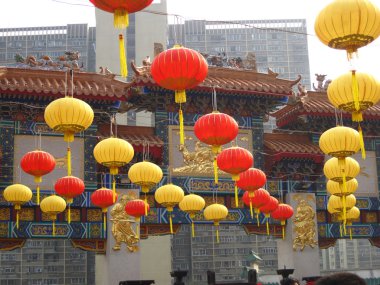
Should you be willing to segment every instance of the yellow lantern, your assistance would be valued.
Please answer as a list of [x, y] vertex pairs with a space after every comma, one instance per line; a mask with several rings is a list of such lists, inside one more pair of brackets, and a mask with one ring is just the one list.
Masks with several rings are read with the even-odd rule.
[[350, 238], [351, 240], [352, 238], [352, 225], [353, 221], [354, 221], [360, 218], [360, 212], [359, 208], [355, 207], [352, 207], [348, 212], [347, 210], [346, 222], [348, 226], [350, 226], [349, 230]]
[[361, 47], [365, 46], [375, 40], [380, 34], [380, 11], [374, 4], [367, 0], [335, 0], [321, 11], [317, 17], [315, 23], [315, 31], [320, 41], [331, 48], [345, 50], [347, 51], [348, 58], [352, 58], [352, 54], [355, 52]]
[[330, 214], [335, 215], [333, 214], [341, 213], [340, 211], [334, 208], [333, 207], [332, 202], [331, 204], [330, 199], [327, 204], [327, 210]]
[[53, 228], [52, 233], [54, 237], [55, 235], [55, 223], [58, 214], [63, 212], [66, 208], [66, 201], [61, 197], [56, 195], [52, 195], [43, 199], [40, 204], [41, 211], [49, 215], [50, 218], [53, 222]]
[[179, 208], [183, 211], [188, 213], [191, 219], [192, 233], [192, 237], [195, 237], [194, 223], [193, 218], [194, 218], [196, 213], [202, 210], [205, 206], [205, 201], [201, 196], [194, 194], [190, 194], [185, 196], [179, 204]]
[[336, 210], [340, 212], [342, 212], [343, 216], [344, 226], [346, 223], [346, 212], [356, 205], [356, 197], [352, 194], [350, 195], [340, 197], [333, 195], [329, 197], [329, 199], [328, 203], [332, 204], [331, 205], [331, 208]]
[[347, 181], [346, 185], [346, 189], [345, 190], [342, 183], [339, 183], [332, 180], [329, 180], [327, 183], [326, 187], [328, 192], [332, 195], [334, 195], [340, 197], [347, 196], [355, 193], [358, 187], [358, 182], [355, 178], [348, 181]]
[[[141, 187], [141, 191], [145, 194], [145, 202], [148, 204], [146, 195], [150, 189], [160, 182], [163, 176], [163, 173], [161, 168], [155, 164], [147, 161], [139, 162], [131, 166], [128, 172], [128, 176], [131, 182]], [[147, 207], [146, 209], [146, 216], [147, 214]]]
[[[343, 179], [342, 175], [341, 168], [339, 165], [338, 160], [337, 158], [330, 158], [330, 159], [326, 161], [323, 169], [324, 173], [327, 178], [336, 182], [343, 183]], [[358, 162], [354, 159], [350, 157], [346, 157], [344, 161], [345, 177], [347, 182], [357, 176], [360, 172], [360, 166]]]
[[[91, 107], [85, 102], [79, 99], [74, 98], [67, 96], [66, 97], [55, 100], [50, 103], [46, 108], [44, 114], [44, 118], [47, 125], [55, 131], [60, 132], [64, 134], [64, 140], [69, 143], [74, 140], [74, 134], [85, 130], [93, 123], [94, 113]], [[67, 164], [68, 176], [72, 175], [71, 174], [71, 153], [70, 146], [68, 146], [67, 151]]]
[[21, 206], [31, 200], [33, 194], [30, 188], [24, 185], [20, 184], [14, 184], [5, 188], [4, 193], [3, 191], [3, 196], [6, 201], [13, 204], [16, 211], [16, 227], [18, 230], [19, 226], [19, 212], [21, 208]]
[[217, 243], [219, 243], [219, 224], [221, 220], [225, 219], [228, 215], [228, 208], [221, 204], [215, 203], [206, 207], [204, 211], [204, 215], [207, 221], [208, 220], [212, 220], [214, 223], [215, 228], [216, 226], [216, 235]]
[[161, 204], [162, 206], [166, 208], [169, 213], [170, 229], [170, 231], [173, 235], [172, 218], [172, 213], [174, 206], [180, 203], [184, 197], [184, 191], [180, 187], [173, 184], [166, 184], [166, 185], [159, 187], [156, 191], [154, 196], [157, 203]]
[[[118, 168], [123, 166], [129, 163], [133, 158], [134, 154], [134, 150], [131, 144], [125, 140], [113, 137], [102, 140], [94, 147], [93, 153], [95, 158], [98, 163], [110, 168], [110, 174], [114, 176], [114, 175], [118, 174]], [[112, 186], [114, 201], [115, 203], [116, 191], [116, 182], [113, 176]]]

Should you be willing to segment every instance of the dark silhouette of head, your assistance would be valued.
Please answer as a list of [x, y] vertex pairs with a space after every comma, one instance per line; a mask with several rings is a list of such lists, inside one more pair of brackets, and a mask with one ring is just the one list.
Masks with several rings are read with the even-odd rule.
[[346, 272], [341, 272], [343, 273], [337, 273], [333, 274], [323, 277], [316, 281], [315, 285], [366, 285], [366, 283], [362, 278], [355, 274]]

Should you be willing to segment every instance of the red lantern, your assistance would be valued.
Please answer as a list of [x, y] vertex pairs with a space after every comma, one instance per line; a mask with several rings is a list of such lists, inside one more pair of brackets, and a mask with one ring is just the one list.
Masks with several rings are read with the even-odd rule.
[[261, 188], [254, 191], [254, 197], [249, 197], [249, 193], [250, 192], [246, 191], [243, 196], [243, 200], [244, 204], [248, 206], [252, 205], [252, 206], [255, 210], [257, 222], [258, 227], [259, 225], [259, 221], [260, 207], [264, 206], [269, 200], [270, 196], [269, 192], [264, 189]]
[[282, 234], [283, 240], [285, 237], [285, 228], [286, 220], [292, 217], [294, 212], [292, 207], [290, 205], [286, 204], [279, 204], [276, 210], [271, 213], [272, 218], [281, 221], [282, 230]]
[[269, 234], [269, 220], [268, 222], [271, 213], [276, 210], [279, 204], [277, 199], [272, 196], [270, 196], [270, 198], [266, 204], [265, 204], [261, 207], [258, 209], [264, 214], [266, 218], [267, 234], [268, 236]]
[[[96, 206], [101, 208], [103, 213], [103, 220], [104, 232], [106, 229], [106, 215], [108, 207], [112, 206], [114, 203], [114, 194], [112, 190], [107, 188], [102, 188], [98, 189], [91, 194], [91, 202]], [[115, 201], [117, 201], [117, 195], [116, 193]]]
[[54, 170], [56, 164], [55, 159], [52, 155], [47, 152], [39, 150], [35, 150], [27, 153], [21, 158], [20, 164], [23, 171], [29, 174], [34, 176], [34, 180], [37, 185], [37, 204], [40, 205], [40, 185], [39, 185], [42, 181], [42, 176], [47, 174]]
[[217, 157], [217, 164], [219, 168], [223, 171], [232, 175], [232, 179], [235, 183], [235, 204], [238, 208], [238, 191], [236, 181], [239, 180], [239, 174], [247, 170], [252, 166], [253, 162], [253, 157], [251, 153], [247, 150], [243, 148], [234, 146], [236, 147], [228, 148], [222, 151]]
[[181, 104], [186, 102], [186, 96], [185, 89], [194, 88], [204, 81], [208, 72], [208, 64], [202, 55], [197, 51], [179, 46], [174, 46], [174, 48], [169, 49], [160, 53], [153, 61], [151, 67], [151, 74], [156, 83], [160, 86], [167, 89], [175, 91], [175, 102], [180, 104], [179, 114], [180, 136], [180, 144], [184, 144], [184, 132], [183, 115], [181, 107]]
[[125, 210], [128, 215], [135, 217], [135, 220], [137, 224], [137, 227], [136, 232], [138, 236], [139, 234], [139, 230], [140, 218], [145, 215], [146, 211], [149, 212], [150, 207], [149, 206], [146, 202], [140, 199], [135, 199], [130, 201], [129, 201], [126, 203]]
[[66, 177], [59, 178], [55, 184], [54, 188], [57, 194], [67, 199], [66, 200], [67, 204], [69, 204], [68, 211], [68, 223], [72, 222], [71, 221], [71, 215], [70, 204], [73, 203], [73, 198], [83, 193], [85, 188], [84, 182], [79, 178], [72, 176], [64, 176]]
[[[243, 190], [248, 192], [249, 197], [254, 197], [254, 191], [264, 186], [266, 182], [266, 176], [264, 172], [259, 169], [255, 168], [249, 168], [249, 169], [243, 172], [239, 175], [239, 179], [236, 183], [239, 188]], [[252, 205], [250, 202], [250, 208], [251, 216], [253, 219], [253, 210]]]

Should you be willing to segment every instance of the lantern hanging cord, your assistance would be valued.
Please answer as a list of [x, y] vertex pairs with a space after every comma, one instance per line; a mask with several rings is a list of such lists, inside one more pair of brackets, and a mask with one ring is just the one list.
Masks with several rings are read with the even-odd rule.
[[212, 87], [212, 103], [213, 111], [217, 111], [218, 107], [217, 109], [217, 104], [216, 91], [215, 87]]
[[70, 72], [71, 80], [71, 96], [73, 99], [74, 91], [74, 74], [73, 69], [70, 69], [69, 72]]

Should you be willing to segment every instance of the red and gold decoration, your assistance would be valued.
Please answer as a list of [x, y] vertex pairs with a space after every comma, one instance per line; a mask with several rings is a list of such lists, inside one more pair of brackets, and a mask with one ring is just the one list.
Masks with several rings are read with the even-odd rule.
[[73, 203], [73, 198], [80, 195], [84, 192], [85, 188], [85, 185], [83, 181], [79, 178], [72, 176], [67, 176], [65, 177], [59, 178], [54, 185], [55, 191], [57, 194], [65, 198], [66, 198], [66, 202], [68, 206], [67, 220], [69, 224], [71, 221], [71, 215], [70, 204]]
[[85, 101], [68, 96], [54, 100], [45, 108], [44, 117], [46, 124], [53, 130], [64, 134], [64, 141], [68, 142], [67, 153], [67, 171], [69, 177], [71, 174], [71, 153], [70, 144], [74, 139], [74, 134], [85, 130], [92, 125], [94, 113], [91, 107]]
[[3, 196], [6, 201], [13, 204], [16, 212], [16, 227], [18, 230], [19, 226], [19, 212], [20, 210], [22, 205], [28, 202], [32, 199], [33, 194], [30, 188], [24, 185], [20, 184], [12, 184], [4, 189]]
[[[248, 192], [250, 194], [248, 194], [250, 198], [254, 197], [254, 192], [265, 185], [266, 181], [266, 176], [264, 172], [259, 169], [255, 168], [249, 168], [249, 169], [241, 173], [237, 182], [237, 186], [241, 189]], [[253, 218], [253, 206], [251, 201], [249, 198], [249, 204], [250, 208], [251, 218]]]
[[252, 197], [249, 196], [249, 192], [245, 191], [242, 198], [245, 205], [249, 207], [253, 206], [256, 215], [257, 225], [259, 226], [260, 223], [259, 218], [260, 211], [260, 207], [262, 207], [269, 201], [270, 197], [270, 195], [268, 191], [264, 189], [261, 188], [254, 191], [254, 196]]
[[43, 199], [40, 204], [41, 211], [49, 215], [50, 219], [51, 219], [53, 224], [52, 235], [55, 236], [55, 222], [57, 219], [57, 215], [63, 212], [66, 208], [66, 201], [61, 197], [56, 195], [52, 195]]
[[292, 207], [290, 205], [286, 204], [280, 203], [276, 209], [271, 213], [272, 218], [278, 220], [280, 220], [282, 228], [282, 238], [285, 239], [285, 230], [286, 220], [291, 218], [292, 217], [294, 212]]
[[117, 193], [116, 195], [116, 199], [114, 199], [114, 194], [112, 190], [104, 187], [98, 189], [91, 194], [91, 200], [92, 204], [102, 209], [103, 217], [103, 223], [104, 231], [106, 231], [106, 227], [107, 223], [106, 218], [107, 220], [107, 215], [108, 207], [112, 206], [115, 202], [117, 199]]
[[179, 204], [179, 208], [183, 211], [189, 214], [189, 216], [191, 219], [192, 233], [192, 237], [195, 237], [194, 220], [193, 220], [196, 214], [197, 213], [203, 210], [205, 206], [205, 201], [201, 196], [194, 194], [190, 194], [185, 196], [184, 197]]
[[219, 168], [223, 171], [232, 175], [232, 179], [235, 183], [235, 206], [238, 207], [238, 188], [236, 183], [239, 179], [239, 174], [249, 169], [253, 164], [253, 156], [249, 151], [245, 149], [240, 147], [235, 146], [230, 148], [225, 149], [218, 154], [217, 159], [217, 164]]
[[140, 230], [139, 228], [141, 217], [145, 215], [146, 208], [147, 209], [149, 213], [149, 204], [148, 204], [144, 201], [140, 199], [136, 199], [129, 201], [126, 203], [125, 210], [128, 215], [135, 217], [136, 225], [137, 223], [136, 230], [137, 238], [139, 238], [139, 234]]
[[218, 244], [219, 242], [219, 229], [220, 221], [225, 219], [228, 215], [228, 208], [221, 204], [215, 203], [206, 207], [204, 211], [204, 215], [206, 220], [210, 220], [214, 222], [214, 226], [216, 227], [216, 238]]
[[261, 212], [264, 214], [266, 218], [266, 222], [267, 234], [268, 236], [270, 234], [269, 229], [269, 219], [272, 212], [276, 210], [279, 204], [278, 200], [275, 197], [271, 196], [270, 197], [270, 198], [266, 204], [259, 208], [260, 212]]
[[47, 174], [54, 170], [56, 163], [54, 157], [50, 153], [40, 150], [35, 150], [25, 154], [21, 159], [20, 165], [24, 172], [34, 176], [34, 180], [37, 185], [36, 187], [37, 197], [37, 205], [41, 204], [40, 203], [40, 184], [42, 181], [42, 176]]
[[[110, 13], [113, 13], [114, 17], [114, 27], [119, 29], [123, 29], [129, 26], [129, 14], [137, 12], [149, 6], [154, 0], [126, 0], [122, 1], [118, 0], [89, 0], [97, 8]], [[120, 66], [122, 78], [128, 76], [126, 55], [125, 51], [125, 47], [124, 38], [122, 33], [119, 33]]]
[[180, 105], [179, 112], [180, 140], [180, 144], [184, 145], [184, 127], [182, 107], [181, 105], [186, 102], [186, 95], [185, 90], [193, 88], [202, 83], [206, 77], [208, 72], [208, 64], [202, 55], [198, 52], [194, 50], [177, 45], [172, 48], [162, 52], [153, 60], [151, 67], [151, 73], [153, 78], [158, 85], [164, 88], [175, 91], [175, 102]]
[[114, 203], [116, 200], [116, 183], [114, 175], [118, 175], [118, 168], [123, 166], [129, 163], [133, 158], [134, 154], [134, 150], [131, 144], [125, 140], [118, 138], [112, 137], [103, 140], [98, 143], [95, 147], [93, 151], [94, 156], [97, 162], [109, 168], [110, 169], [110, 173], [113, 177], [112, 185], [112, 189], [114, 194]]
[[324, 8], [317, 17], [315, 23], [315, 32], [321, 42], [326, 45], [332, 48], [342, 50], [346, 50], [348, 58], [352, 58], [352, 55], [360, 48], [367, 45], [376, 39], [380, 34], [380, 10], [371, 2], [367, 0], [357, 0], [353, 1], [339, 0], [335, 0]]
[[359, 123], [358, 128], [360, 139], [360, 144], [363, 158], [365, 158], [365, 152], [363, 134], [360, 124], [363, 120], [362, 112], [372, 106], [377, 104], [380, 99], [380, 84], [374, 77], [368, 74], [352, 71], [333, 80], [329, 86], [327, 92], [329, 100], [336, 108], [352, 113], [352, 120]]
[[[147, 161], [144, 161], [133, 164], [130, 168], [128, 172], [128, 176], [131, 182], [132, 183], [137, 185], [141, 187], [141, 191], [145, 194], [145, 202], [148, 206], [146, 194], [150, 191], [150, 189], [160, 182], [163, 176], [163, 173], [161, 168], [155, 164]], [[148, 212], [148, 209], [146, 207], [145, 216]]]
[[170, 230], [171, 234], [173, 234], [172, 218], [172, 214], [174, 206], [175, 206], [181, 202], [184, 197], [184, 191], [180, 187], [173, 184], [167, 184], [165, 185], [160, 187], [155, 191], [155, 195], [154, 195], [156, 202], [160, 204], [167, 209], [167, 210], [169, 214]]

